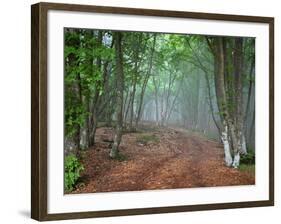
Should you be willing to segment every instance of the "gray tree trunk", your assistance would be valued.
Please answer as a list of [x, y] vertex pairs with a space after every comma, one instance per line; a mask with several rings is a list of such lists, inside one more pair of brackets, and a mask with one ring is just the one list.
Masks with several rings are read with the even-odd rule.
[[114, 137], [114, 142], [111, 149], [110, 153], [110, 157], [115, 159], [118, 155], [119, 151], [119, 147], [121, 140], [122, 136], [123, 116], [123, 111], [122, 113], [123, 105], [123, 98], [124, 82], [123, 65], [123, 61], [122, 40], [122, 33], [117, 31], [116, 36], [115, 50], [116, 52], [116, 88], [116, 97], [117, 95], [116, 104], [116, 114], [117, 120]]
[[151, 75], [153, 64], [154, 53], [155, 49], [156, 41], [156, 34], [154, 34], [153, 41], [153, 43], [150, 54], [150, 58], [148, 70], [145, 77], [142, 88], [140, 98], [140, 102], [137, 114], [136, 123], [136, 128], [138, 125], [138, 123], [141, 117], [141, 113], [143, 104], [143, 100], [146, 88], [149, 78]]
[[158, 95], [158, 87], [156, 83], [155, 77], [153, 75], [153, 82], [155, 93], [154, 91], [155, 95], [155, 112], [156, 124], [158, 127], [159, 123], [159, 110]]
[[243, 57], [243, 39], [241, 38], [235, 38], [235, 42], [234, 59], [234, 67], [235, 87], [236, 97], [235, 97], [236, 117], [236, 131], [237, 147], [234, 147], [234, 156], [233, 167], [237, 168], [239, 166], [240, 158], [240, 153], [245, 154], [247, 153], [246, 147], [242, 147], [246, 145], [246, 144], [242, 142], [245, 142], [244, 132], [244, 128], [243, 121], [244, 123], [243, 102], [243, 98], [242, 79]]

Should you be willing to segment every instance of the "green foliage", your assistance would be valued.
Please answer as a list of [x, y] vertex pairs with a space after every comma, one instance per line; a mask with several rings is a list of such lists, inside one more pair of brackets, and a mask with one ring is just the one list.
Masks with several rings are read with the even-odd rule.
[[255, 164], [255, 152], [253, 150], [249, 150], [247, 154], [245, 155], [241, 155], [240, 162], [242, 164], [252, 165]]
[[240, 171], [248, 173], [252, 175], [253, 177], [255, 174], [255, 165], [253, 164], [249, 165], [245, 164], [240, 164], [239, 169]]
[[65, 113], [65, 126], [66, 136], [70, 137], [73, 136], [76, 132], [78, 127], [82, 127], [84, 125], [87, 114], [85, 107], [80, 103], [79, 102], [75, 102], [75, 100], [69, 98], [69, 96], [66, 96]]
[[[102, 43], [98, 38], [98, 33], [103, 31], [94, 32], [76, 29], [70, 29], [65, 32], [65, 47], [64, 51], [65, 65], [65, 128], [66, 136], [71, 137], [76, 134], [80, 127], [84, 125], [89, 114], [87, 102], [95, 96], [99, 96], [104, 93], [103, 84], [103, 75], [101, 67], [94, 63], [92, 63], [98, 59], [102, 61], [111, 60], [114, 58], [114, 49]], [[111, 37], [108, 34], [102, 33], [109, 38]]]
[[81, 171], [85, 170], [84, 169], [83, 165], [79, 161], [77, 157], [73, 155], [69, 155], [65, 157], [64, 172], [65, 170], [64, 179], [64, 184], [65, 190], [69, 192], [73, 190], [78, 179], [79, 179]]
[[[209, 98], [212, 104], [216, 104], [216, 86], [214, 80], [215, 70], [213, 54], [206, 41], [206, 37], [202, 35], [158, 34], [155, 45], [153, 39], [156, 34], [136, 32], [124, 32], [122, 42], [124, 81], [124, 110], [131, 104], [135, 108], [139, 107], [142, 87], [146, 87], [143, 101], [143, 111], [150, 106], [149, 102], [158, 99], [158, 116], [160, 121], [161, 116], [169, 114], [173, 99], [177, 99], [171, 109], [172, 118], [174, 112], [185, 118], [185, 124], [193, 129], [197, 128], [191, 121], [199, 121], [198, 117], [205, 116], [197, 111], [201, 106], [200, 102], [205, 93], [203, 89], [207, 84], [210, 88]], [[117, 119], [114, 115], [116, 99], [116, 67], [114, 41], [114, 31], [89, 30], [85, 29], [65, 29], [65, 46], [64, 50], [65, 68], [64, 80], [65, 88], [65, 111], [64, 115], [66, 137], [72, 137], [78, 133], [81, 127], [88, 128], [85, 123], [94, 119], [90, 116], [93, 111], [97, 111], [97, 120], [110, 123], [110, 119]], [[213, 113], [218, 120], [220, 116], [225, 117], [234, 113], [236, 106], [234, 101], [236, 94], [234, 86], [235, 82], [233, 58], [234, 38], [229, 37], [225, 43], [226, 53], [225, 58], [227, 62], [225, 66], [226, 101], [223, 105], [218, 98], [219, 110], [216, 105]], [[255, 54], [254, 50], [255, 42], [253, 37], [245, 41], [243, 52], [245, 52], [245, 68], [249, 66], [254, 59]], [[158, 137], [153, 135], [140, 135], [136, 138], [138, 143], [147, 144], [160, 141]], [[248, 155], [241, 156], [241, 164], [255, 164], [255, 154], [249, 151]], [[249, 69], [245, 69], [243, 91], [246, 92], [246, 85], [254, 81], [254, 75], [249, 75]], [[133, 104], [129, 101], [133, 97], [132, 85], [136, 86]], [[146, 86], [144, 81], [147, 74], [150, 75]], [[205, 73], [207, 82], [203, 80]], [[118, 160], [123, 160], [121, 155]], [[115, 126], [114, 121], [110, 124]], [[153, 48], [153, 58], [151, 55]]]

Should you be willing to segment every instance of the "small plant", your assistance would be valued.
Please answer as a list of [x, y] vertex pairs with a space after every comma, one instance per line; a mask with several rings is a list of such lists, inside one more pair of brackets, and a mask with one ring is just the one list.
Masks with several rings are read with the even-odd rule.
[[241, 155], [240, 162], [242, 164], [252, 165], [255, 164], [255, 152], [253, 150], [249, 150], [247, 154], [245, 155]]
[[248, 173], [254, 176], [255, 176], [255, 166], [254, 164], [248, 165], [250, 164], [241, 164], [239, 167], [239, 169], [240, 171]]
[[157, 143], [159, 142], [159, 138], [155, 135], [139, 135], [137, 138], [137, 143], [140, 143], [145, 145], [151, 142]]
[[65, 161], [65, 167], [64, 182], [65, 190], [69, 192], [73, 190], [75, 185], [76, 185], [78, 179], [79, 179], [81, 171], [85, 170], [83, 166], [76, 156], [71, 154], [71, 155], [66, 156]]
[[119, 152], [115, 158], [110, 158], [116, 160], [120, 162], [122, 162], [128, 160], [128, 157], [125, 155]]

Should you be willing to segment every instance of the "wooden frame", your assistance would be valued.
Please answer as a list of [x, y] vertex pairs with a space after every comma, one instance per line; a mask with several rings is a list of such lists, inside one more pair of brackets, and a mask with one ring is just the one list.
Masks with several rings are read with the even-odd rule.
[[[31, 6], [31, 26], [32, 30], [31, 35], [32, 40], [31, 53], [31, 75], [32, 79], [31, 84], [31, 105], [32, 127], [31, 132], [32, 136], [31, 147], [31, 158], [32, 162], [31, 167], [31, 187], [31, 217], [39, 221], [97, 217], [133, 215], [161, 213], [178, 212], [234, 208], [249, 207], [270, 206], [274, 205], [274, 18], [267, 17], [244, 16], [187, 12], [154, 10], [130, 8], [123, 8], [96, 6], [47, 3], [39, 3]], [[153, 16], [183, 18], [191, 18], [213, 20], [233, 21], [263, 23], [269, 24], [269, 75], [270, 103], [269, 112], [270, 116], [269, 127], [270, 138], [269, 153], [269, 162], [270, 166], [269, 171], [269, 200], [261, 201], [238, 202], [232, 203], [224, 203], [197, 205], [179, 206], [120, 210], [96, 211], [56, 214], [48, 214], [47, 207], [47, 106], [47, 29], [47, 16], [48, 10], [63, 10], [68, 11], [91, 12]]]

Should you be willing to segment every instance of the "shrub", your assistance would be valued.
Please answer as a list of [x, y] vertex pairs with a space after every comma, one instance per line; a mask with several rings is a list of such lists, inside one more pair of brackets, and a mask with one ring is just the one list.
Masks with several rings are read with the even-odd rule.
[[78, 179], [79, 179], [81, 171], [85, 170], [83, 166], [76, 156], [71, 154], [71, 155], [66, 156], [64, 167], [65, 165], [64, 184], [65, 190], [69, 192], [73, 190], [75, 185], [76, 185]]
[[246, 164], [250, 165], [251, 164], [255, 164], [255, 152], [253, 150], [249, 150], [247, 154], [245, 155], [241, 155], [240, 162], [242, 164]]

